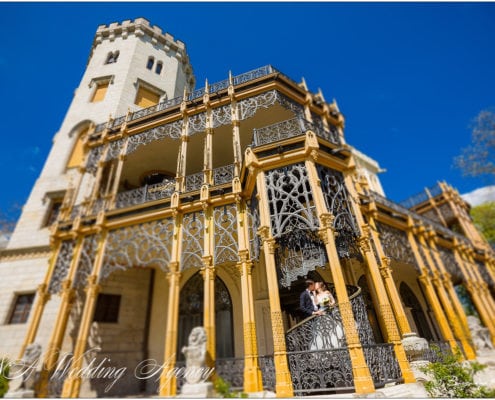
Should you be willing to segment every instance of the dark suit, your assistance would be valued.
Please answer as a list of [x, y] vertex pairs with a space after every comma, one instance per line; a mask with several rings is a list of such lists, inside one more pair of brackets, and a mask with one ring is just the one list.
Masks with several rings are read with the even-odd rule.
[[302, 313], [303, 313], [305, 318], [312, 316], [315, 309], [313, 301], [308, 290], [303, 290], [305, 291], [301, 293], [300, 298], [300, 309]]

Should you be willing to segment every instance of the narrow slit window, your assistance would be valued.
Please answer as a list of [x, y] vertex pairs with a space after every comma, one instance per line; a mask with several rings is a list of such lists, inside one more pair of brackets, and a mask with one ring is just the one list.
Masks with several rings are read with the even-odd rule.
[[156, 66], [156, 67], [155, 71], [157, 75], [161, 74], [162, 68], [163, 68], [163, 64], [162, 62], [158, 62]]
[[102, 82], [98, 83], [92, 97], [91, 102], [99, 102], [103, 100], [106, 94], [109, 85], [109, 81], [105, 81], [107, 82]]
[[28, 293], [26, 294], [18, 294], [15, 299], [13, 309], [8, 322], [10, 324], [14, 324], [23, 323], [27, 322], [34, 299], [36, 293]]
[[153, 57], [149, 57], [147, 63], [146, 68], [150, 70], [152, 70], [154, 63], [154, 59]]
[[116, 63], [118, 59], [119, 55], [119, 51], [117, 50], [118, 51], [108, 53], [108, 55], [105, 64], [109, 64]]

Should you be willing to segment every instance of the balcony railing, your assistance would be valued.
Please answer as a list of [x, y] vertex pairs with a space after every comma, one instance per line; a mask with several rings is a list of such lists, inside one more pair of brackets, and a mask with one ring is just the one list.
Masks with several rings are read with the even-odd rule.
[[159, 200], [165, 198], [170, 197], [175, 190], [175, 182], [173, 179], [172, 181], [168, 181], [151, 185], [146, 185], [142, 187], [124, 192], [118, 193], [116, 197], [115, 208], [121, 208], [141, 204], [150, 201]]
[[340, 144], [340, 139], [336, 129], [326, 130], [322, 127], [315, 125], [304, 119], [299, 117], [290, 119], [257, 129], [253, 129], [253, 147], [260, 146], [303, 135], [309, 130], [311, 130], [318, 136], [335, 144]]
[[422, 192], [412, 196], [401, 202], [399, 204], [407, 208], [411, 208], [423, 202], [425, 202], [430, 198], [429, 193], [433, 197], [437, 196], [443, 193], [443, 191], [439, 183], [435, 185], [426, 189]]
[[[134, 112], [129, 115], [129, 120], [133, 121], [152, 114], [179, 105], [183, 100], [183, 96], [176, 97], [146, 108]], [[231, 78], [234, 86], [242, 84], [276, 72], [281, 73], [270, 65], [267, 65]], [[119, 116], [111, 122], [106, 122], [96, 125], [94, 133], [100, 133], [106, 128], [114, 129], [125, 121], [126, 116]], [[209, 93], [214, 93], [229, 87], [229, 81], [228, 79], [209, 85], [208, 90]], [[188, 101], [194, 100], [203, 96], [206, 91], [204, 87], [193, 91], [187, 97]]]

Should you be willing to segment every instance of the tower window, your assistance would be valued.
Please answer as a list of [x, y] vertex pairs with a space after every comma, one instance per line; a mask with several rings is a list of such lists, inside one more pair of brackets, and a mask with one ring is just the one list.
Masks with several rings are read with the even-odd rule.
[[117, 323], [118, 321], [119, 312], [121, 297], [121, 295], [105, 294], [100, 293], [98, 296], [94, 317], [94, 321], [96, 322]]
[[35, 297], [35, 293], [28, 293], [24, 294], [20, 294], [16, 295], [12, 312], [8, 321], [8, 324], [14, 324], [23, 323], [27, 322], [32, 305]]
[[59, 198], [53, 198], [50, 203], [50, 208], [49, 208], [47, 216], [45, 225], [46, 227], [50, 226], [57, 221], [58, 218], [60, 214], [61, 209], [63, 202], [63, 198], [61, 197]]
[[162, 70], [163, 66], [163, 63], [160, 61], [159, 61], [156, 66], [155, 72], [157, 73], [155, 74], [160, 74]]
[[109, 64], [116, 63], [118, 59], [119, 55], [119, 51], [117, 50], [118, 51], [108, 53], [107, 60], [106, 58], [105, 64]]
[[158, 104], [160, 97], [159, 93], [154, 92], [151, 90], [142, 86], [140, 86], [138, 90], [135, 102], [135, 104], [141, 107], [145, 108]]
[[77, 167], [81, 164], [82, 164], [85, 152], [84, 151], [84, 137], [87, 133], [89, 130], [89, 128], [85, 128], [79, 135], [75, 145], [74, 146], [72, 153], [67, 164], [67, 168], [72, 168]]
[[150, 70], [152, 70], [154, 63], [154, 59], [153, 57], [149, 57], [147, 63], [146, 68]]
[[98, 102], [103, 100], [105, 96], [110, 82], [108, 81], [103, 81], [105, 82], [101, 82], [97, 83], [96, 89], [94, 90], [91, 102]]

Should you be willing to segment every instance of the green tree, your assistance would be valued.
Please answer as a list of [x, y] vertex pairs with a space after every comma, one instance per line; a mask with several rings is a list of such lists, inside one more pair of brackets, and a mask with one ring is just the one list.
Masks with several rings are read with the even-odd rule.
[[472, 137], [471, 144], [462, 150], [462, 154], [454, 158], [454, 165], [462, 171], [464, 176], [470, 176], [475, 177], [485, 175], [495, 179], [495, 113], [490, 110], [482, 110], [473, 121], [472, 130]]
[[485, 237], [492, 247], [495, 247], [495, 202], [487, 202], [472, 208], [470, 212], [472, 218], [475, 226], [482, 232]]

